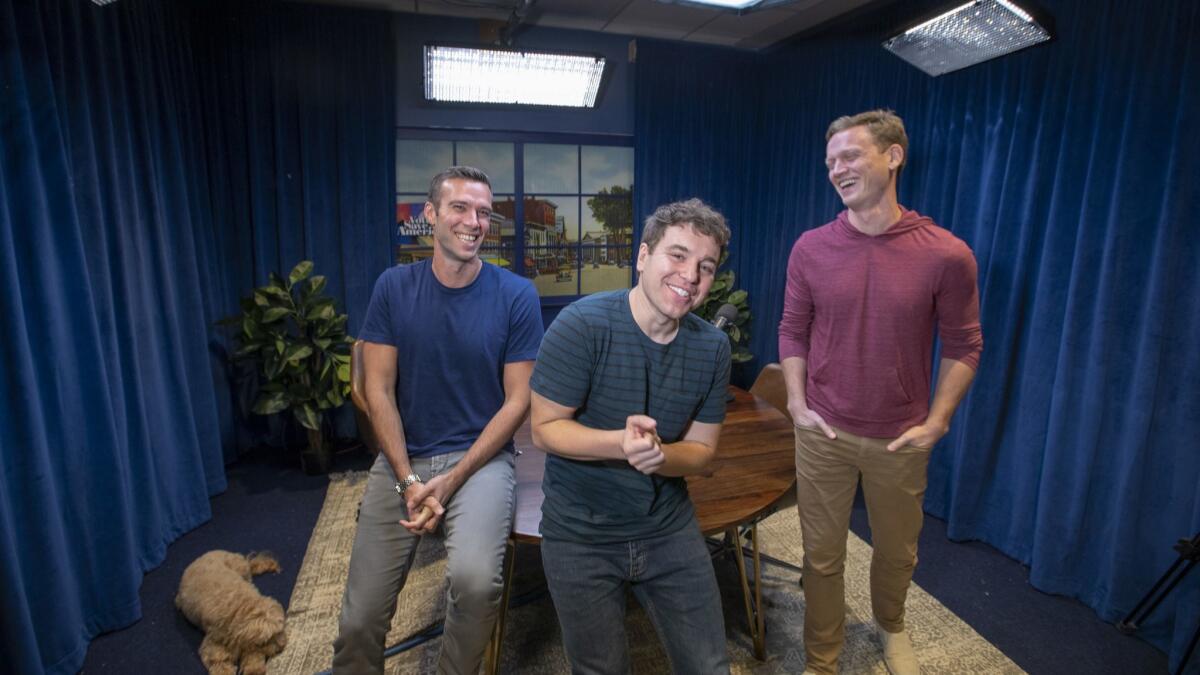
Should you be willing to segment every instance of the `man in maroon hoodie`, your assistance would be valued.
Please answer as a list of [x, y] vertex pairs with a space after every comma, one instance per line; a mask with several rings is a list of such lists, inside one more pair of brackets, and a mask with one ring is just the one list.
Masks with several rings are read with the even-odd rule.
[[[878, 110], [836, 119], [827, 130], [826, 163], [830, 180], [846, 207], [833, 222], [803, 233], [792, 249], [788, 264], [785, 303], [779, 330], [779, 350], [788, 391], [788, 407], [796, 426], [797, 493], [805, 556], [804, 565], [806, 673], [835, 673], [845, 625], [843, 572], [849, 519], [860, 473], [872, 532], [871, 598], [887, 667], [895, 675], [919, 672], [904, 621], [904, 603], [915, 565], [930, 448], [947, 432], [954, 411], [972, 382], [982, 349], [975, 257], [966, 244], [928, 218], [897, 204], [897, 179], [906, 159], [908, 143], [902, 120], [890, 111]], [[930, 404], [934, 327], [942, 342], [938, 381]]]

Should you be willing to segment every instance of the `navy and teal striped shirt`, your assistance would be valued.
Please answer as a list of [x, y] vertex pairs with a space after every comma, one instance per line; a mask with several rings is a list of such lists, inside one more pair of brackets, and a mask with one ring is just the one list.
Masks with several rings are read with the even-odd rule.
[[[674, 341], [664, 346], [653, 341], [636, 325], [629, 304], [629, 290], [593, 294], [565, 308], [548, 329], [540, 349], [531, 382], [532, 390], [558, 404], [576, 409], [575, 420], [588, 427], [602, 430], [624, 429], [628, 415], [645, 414], [657, 420], [657, 432], [665, 444], [680, 440], [692, 420], [713, 424], [723, 422], [730, 367], [730, 347], [726, 335], [692, 313], [683, 318]], [[548, 454], [543, 482], [544, 499], [541, 526], [542, 537], [584, 543], [606, 543], [635, 540], [670, 534], [685, 526], [695, 514], [683, 479], [644, 475], [624, 461], [581, 461]]]

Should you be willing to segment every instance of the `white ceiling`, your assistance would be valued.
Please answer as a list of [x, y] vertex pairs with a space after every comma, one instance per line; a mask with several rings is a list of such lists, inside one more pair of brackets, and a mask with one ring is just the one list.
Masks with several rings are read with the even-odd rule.
[[[535, 0], [523, 24], [696, 42], [756, 50], [764, 48], [870, 3], [875, 0], [795, 0], [741, 15], [724, 10], [646, 0]], [[511, 16], [514, 8], [523, 4], [521, 0], [308, 0], [329, 4], [342, 4], [412, 13], [505, 21]]]

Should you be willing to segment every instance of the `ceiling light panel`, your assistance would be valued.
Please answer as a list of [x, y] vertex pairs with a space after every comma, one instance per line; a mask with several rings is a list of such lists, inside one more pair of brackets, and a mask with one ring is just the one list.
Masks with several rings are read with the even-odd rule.
[[757, 4], [762, 0], [684, 0], [693, 4], [699, 4], [731, 9], [744, 9]]
[[885, 48], [931, 76], [936, 76], [958, 70], [1049, 40], [1051, 35], [1026, 12], [1008, 0], [974, 0], [922, 23], [884, 42]]
[[425, 45], [425, 98], [430, 101], [581, 107], [595, 107], [605, 65], [604, 57], [586, 55]]

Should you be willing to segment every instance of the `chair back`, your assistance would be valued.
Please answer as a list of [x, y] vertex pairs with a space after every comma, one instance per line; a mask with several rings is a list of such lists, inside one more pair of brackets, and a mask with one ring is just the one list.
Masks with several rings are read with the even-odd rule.
[[[750, 390], [752, 394], [764, 400], [781, 412], [788, 420], [793, 421], [786, 404], [788, 400], [786, 386], [781, 365], [777, 362], [766, 365], [759, 374]], [[795, 507], [797, 495], [795, 489], [785, 492], [774, 505], [771, 513]]]
[[787, 391], [780, 363], [770, 363], [763, 368], [750, 389], [751, 393], [769, 403], [791, 420], [791, 416], [787, 407]]

